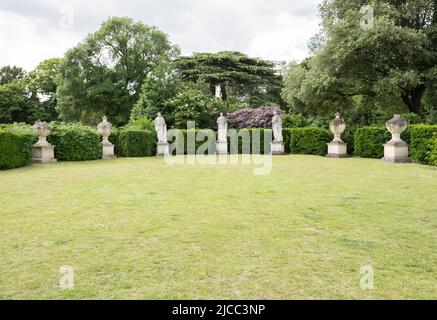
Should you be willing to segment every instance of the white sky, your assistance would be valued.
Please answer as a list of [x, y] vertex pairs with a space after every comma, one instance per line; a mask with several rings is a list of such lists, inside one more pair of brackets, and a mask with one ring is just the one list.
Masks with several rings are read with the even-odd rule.
[[78, 43], [88, 34], [96, 31], [102, 22], [110, 16], [128, 16], [149, 25], [154, 25], [170, 36], [170, 40], [181, 48], [184, 55], [194, 52], [214, 52], [226, 50], [240, 51], [250, 55], [272, 60], [300, 60], [308, 56], [307, 41], [319, 30], [318, 5], [321, 0], [168, 0], [0, 0], [0, 65], [15, 65], [23, 67], [29, 71], [44, 59], [63, 56], [64, 52]]

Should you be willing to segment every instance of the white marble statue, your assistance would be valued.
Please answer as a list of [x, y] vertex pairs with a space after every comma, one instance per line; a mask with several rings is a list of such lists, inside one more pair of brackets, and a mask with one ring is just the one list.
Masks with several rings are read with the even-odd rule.
[[168, 143], [167, 138], [167, 126], [165, 120], [162, 116], [161, 113], [158, 113], [158, 117], [156, 118], [154, 122], [155, 124], [155, 131], [156, 129], [158, 139], [158, 143]]
[[282, 125], [282, 120], [280, 115], [276, 110], [274, 113], [274, 116], [272, 120], [272, 126], [274, 138], [275, 143], [276, 142], [283, 142]]
[[218, 142], [221, 143], [227, 143], [227, 139], [228, 123], [227, 118], [221, 112], [220, 116], [217, 121], [218, 127]]
[[219, 85], [215, 87], [215, 97], [221, 99], [223, 98], [222, 90], [221, 89], [221, 85], [220, 87]]

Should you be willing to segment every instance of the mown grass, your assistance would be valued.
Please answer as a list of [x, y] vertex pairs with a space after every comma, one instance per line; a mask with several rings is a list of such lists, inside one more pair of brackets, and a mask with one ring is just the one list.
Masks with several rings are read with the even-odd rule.
[[[358, 159], [330, 159], [308, 156], [284, 156], [274, 158], [272, 174], [265, 176], [253, 176], [253, 166], [238, 165], [228, 166], [187, 165], [170, 167], [160, 158], [130, 159], [35, 166], [0, 173], [0, 298], [5, 299], [320, 299], [434, 299], [437, 292], [436, 258], [437, 244], [437, 169], [419, 165], [389, 165], [378, 160]], [[62, 290], [59, 286], [59, 267], [70, 264], [74, 269], [74, 290]], [[375, 271], [374, 290], [363, 290], [359, 287], [361, 266], [371, 265]]]

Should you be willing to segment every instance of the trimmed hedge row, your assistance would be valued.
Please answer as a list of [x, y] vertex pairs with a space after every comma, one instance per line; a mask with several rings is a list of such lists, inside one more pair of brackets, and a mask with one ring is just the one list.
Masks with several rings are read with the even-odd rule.
[[412, 159], [418, 162], [428, 164], [430, 163], [427, 158], [431, 150], [432, 141], [435, 133], [437, 133], [437, 125], [414, 125], [409, 128], [410, 142], [410, 155]]
[[312, 127], [300, 128], [295, 128], [291, 129], [291, 141], [290, 145], [291, 153], [296, 154], [305, 154], [325, 156], [328, 150], [327, 143], [329, 143], [333, 138], [332, 134], [326, 130], [321, 128], [310, 126]]
[[428, 159], [428, 163], [431, 165], [437, 166], [437, 133], [435, 133], [433, 138], [431, 141], [429, 154]]
[[52, 124], [52, 131], [48, 138], [48, 141], [55, 146], [55, 158], [59, 161], [83, 161], [100, 159], [102, 155], [102, 149], [99, 132], [93, 128], [77, 124]]
[[354, 136], [354, 154], [361, 157], [366, 158], [375, 158], [379, 159], [383, 158], [384, 154], [384, 149], [383, 145], [391, 139], [391, 134], [383, 127], [375, 127], [371, 126], [369, 127], [361, 127], [356, 130]]
[[148, 130], [142, 130], [130, 128], [120, 130], [117, 134], [117, 140], [116, 144], [118, 151], [119, 155], [123, 157], [148, 157], [156, 155], [156, 135], [152, 132]]
[[0, 170], [7, 170], [26, 166], [31, 164], [32, 160], [32, 146], [35, 139], [35, 136], [29, 127], [13, 125], [9, 126], [0, 126]]

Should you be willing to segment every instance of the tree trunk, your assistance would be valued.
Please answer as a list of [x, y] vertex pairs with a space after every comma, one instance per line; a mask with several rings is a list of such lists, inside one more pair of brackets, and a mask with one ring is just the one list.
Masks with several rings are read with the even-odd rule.
[[425, 87], [426, 86], [422, 85], [418, 87], [417, 87], [406, 93], [402, 96], [403, 102], [407, 105], [410, 112], [420, 115], [422, 111], [422, 99], [425, 91]]
[[226, 86], [223, 84], [221, 84], [220, 87], [221, 87], [222, 99], [223, 101], [227, 101], [227, 95]]

